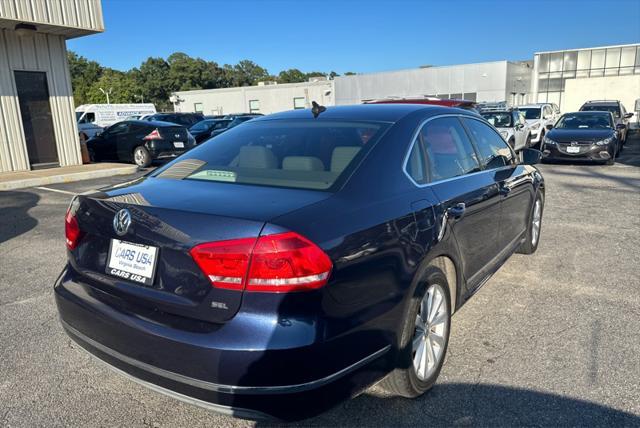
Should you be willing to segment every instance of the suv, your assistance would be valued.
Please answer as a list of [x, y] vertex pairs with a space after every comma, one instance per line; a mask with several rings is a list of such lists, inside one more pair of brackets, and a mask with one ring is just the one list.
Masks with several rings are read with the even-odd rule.
[[174, 123], [184, 127], [188, 128], [204, 119], [204, 115], [201, 113], [186, 113], [171, 112], [167, 113], [158, 113], [142, 117], [142, 120], [151, 121], [160, 121]]
[[485, 109], [480, 111], [481, 116], [497, 129], [506, 142], [517, 152], [531, 145], [531, 131], [524, 116], [520, 110], [516, 108], [500, 108], [496, 109]]
[[211, 132], [210, 137], [212, 138], [223, 133], [228, 130], [234, 127], [257, 117], [263, 116], [262, 114], [254, 113], [248, 114], [231, 114], [224, 116], [223, 121], [225, 124], [216, 129]]
[[[615, 126], [619, 133], [619, 139], [623, 145], [625, 144], [629, 126], [629, 119], [633, 116], [633, 112], [628, 114], [623, 104], [617, 100], [594, 100], [592, 101], [588, 101], [580, 107], [580, 111], [603, 111], [610, 112], [613, 114], [615, 122]], [[623, 127], [617, 126], [619, 125], [623, 125]]]
[[528, 125], [529, 125], [531, 132], [531, 143], [534, 145], [541, 145], [546, 131], [546, 126], [555, 124], [555, 123], [559, 117], [559, 110], [557, 105], [549, 103], [538, 103], [536, 104], [532, 104], [520, 106], [518, 108], [523, 114]]

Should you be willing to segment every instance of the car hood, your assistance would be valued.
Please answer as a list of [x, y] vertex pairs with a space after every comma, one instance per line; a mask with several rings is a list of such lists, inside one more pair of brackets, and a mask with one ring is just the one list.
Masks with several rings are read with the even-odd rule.
[[553, 129], [547, 133], [547, 138], [557, 142], [586, 141], [599, 141], [613, 136], [615, 132], [609, 129], [602, 130], [588, 129]]

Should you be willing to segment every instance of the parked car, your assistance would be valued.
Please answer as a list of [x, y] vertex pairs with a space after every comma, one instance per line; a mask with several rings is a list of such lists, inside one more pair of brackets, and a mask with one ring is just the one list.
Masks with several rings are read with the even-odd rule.
[[211, 137], [211, 133], [216, 130], [226, 129], [232, 121], [231, 119], [206, 119], [197, 123], [188, 129], [191, 134], [195, 139], [197, 144], [199, 144]]
[[85, 141], [103, 131], [105, 127], [111, 126], [115, 123], [132, 118], [137, 118], [143, 115], [155, 114], [156, 110], [154, 104], [91, 104], [87, 105], [81, 105], [77, 107], [75, 111], [80, 140]]
[[518, 110], [523, 114], [531, 132], [531, 145], [541, 147], [546, 130], [546, 126], [550, 124], [554, 124], [560, 116], [556, 111], [557, 106], [555, 104], [543, 103], [536, 104], [518, 106]]
[[223, 133], [228, 130], [233, 128], [245, 122], [264, 115], [258, 114], [235, 114], [233, 115], [226, 115], [224, 118], [225, 122], [215, 129], [211, 131], [210, 136], [212, 138], [217, 136]]
[[203, 144], [141, 179], [92, 194], [78, 195], [72, 202], [65, 218], [68, 262], [55, 284], [55, 297], [63, 329], [85, 350], [148, 386], [187, 401], [241, 417], [273, 416], [290, 420], [314, 415], [384, 379], [382, 385], [394, 394], [414, 398], [433, 387], [445, 359], [452, 315], [515, 252], [534, 253], [538, 245], [544, 204], [544, 180], [533, 165], [540, 157], [540, 151], [525, 149], [523, 164], [494, 128], [476, 114], [460, 109], [409, 104], [328, 107], [325, 111], [295, 110], [252, 120], [217, 137], [215, 144]]
[[116, 160], [136, 163], [139, 167], [148, 167], [153, 160], [171, 158], [175, 157], [195, 146], [195, 139], [188, 133], [187, 129], [173, 123], [154, 121], [127, 120], [115, 124], [87, 141], [87, 147], [91, 161], [96, 162], [110, 160]]
[[[602, 100], [600, 101], [588, 101], [581, 106], [580, 111], [607, 111], [612, 113], [614, 117], [616, 127], [619, 131], [622, 145], [625, 144], [629, 127], [629, 121], [633, 114], [627, 112], [623, 104], [617, 100]], [[619, 127], [618, 125], [623, 125]]]
[[584, 111], [564, 114], [555, 125], [547, 125], [548, 131], [543, 141], [543, 159], [552, 160], [574, 160], [579, 159], [603, 162], [612, 165], [622, 145], [620, 136], [624, 125], [616, 124], [613, 114], [607, 111]]
[[463, 108], [461, 109], [476, 111], [477, 102], [460, 99], [444, 99], [433, 97], [424, 97], [422, 98], [393, 98], [374, 100], [366, 101], [365, 104], [404, 104], [411, 103], [415, 104], [436, 105], [450, 107]]
[[201, 113], [186, 113], [177, 112], [173, 113], [158, 113], [142, 117], [142, 120], [153, 121], [157, 121], [170, 122], [188, 128], [201, 121], [204, 119], [204, 115]]
[[509, 145], [517, 152], [522, 150], [531, 146], [531, 131], [523, 114], [517, 109], [511, 107], [506, 109], [490, 110], [481, 110], [480, 114], [484, 118], [497, 129], [500, 134]]

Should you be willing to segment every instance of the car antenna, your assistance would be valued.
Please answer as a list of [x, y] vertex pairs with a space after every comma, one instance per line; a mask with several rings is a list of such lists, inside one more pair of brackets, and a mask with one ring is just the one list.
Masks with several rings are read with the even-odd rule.
[[312, 107], [311, 111], [315, 119], [316, 118], [319, 116], [320, 113], [326, 111], [326, 107], [318, 104], [317, 102], [313, 101], [312, 102]]

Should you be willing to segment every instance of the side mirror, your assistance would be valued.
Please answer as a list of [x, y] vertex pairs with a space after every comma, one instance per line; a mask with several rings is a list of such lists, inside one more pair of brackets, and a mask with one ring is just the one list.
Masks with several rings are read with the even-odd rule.
[[634, 114], [632, 113], [626, 113], [624, 116], [625, 119], [627, 119], [631, 118]]
[[622, 130], [626, 129], [626, 125], [621, 123], [620, 123], [616, 125], [616, 130]]
[[548, 130], [549, 130], [553, 129], [554, 125], [552, 124], [548, 124], [544, 126], [546, 127], [545, 128]]
[[542, 153], [538, 150], [529, 148], [525, 148], [521, 150], [521, 154], [522, 164], [527, 165], [532, 165], [540, 163], [542, 157]]

